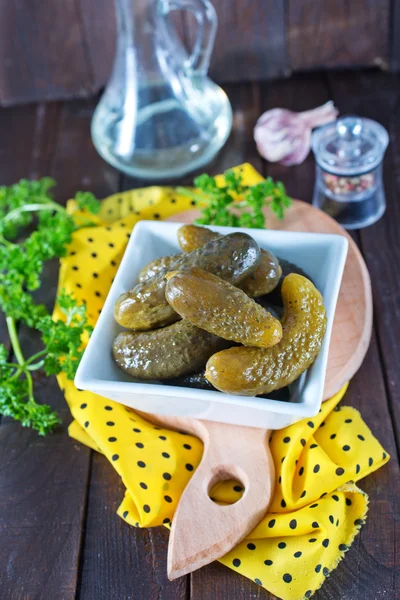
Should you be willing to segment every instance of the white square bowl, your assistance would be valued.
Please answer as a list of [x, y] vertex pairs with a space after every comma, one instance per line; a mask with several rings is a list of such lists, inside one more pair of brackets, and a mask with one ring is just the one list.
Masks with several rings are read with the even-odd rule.
[[327, 329], [320, 352], [314, 363], [290, 388], [291, 402], [263, 398], [237, 396], [214, 391], [164, 385], [161, 381], [141, 382], [130, 377], [121, 371], [114, 362], [111, 349], [116, 336], [122, 329], [115, 321], [113, 311], [115, 302], [119, 295], [135, 285], [140, 269], [150, 261], [161, 256], [180, 252], [176, 232], [182, 224], [151, 221], [140, 221], [134, 228], [122, 261], [75, 377], [75, 385], [80, 389], [88, 390], [126, 405], [149, 413], [191, 417], [269, 429], [279, 429], [303, 418], [313, 416], [318, 413], [322, 400], [329, 346], [336, 304], [347, 253], [348, 242], [344, 236], [336, 235], [222, 227], [210, 227], [215, 231], [225, 234], [241, 231], [250, 234], [261, 248], [267, 248], [278, 256], [294, 263], [309, 275], [323, 295], [327, 316]]

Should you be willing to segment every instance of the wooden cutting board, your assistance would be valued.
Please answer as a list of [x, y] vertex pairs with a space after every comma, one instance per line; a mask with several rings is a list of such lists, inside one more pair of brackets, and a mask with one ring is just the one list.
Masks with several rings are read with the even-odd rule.
[[[173, 579], [199, 568], [224, 555], [249, 534], [266, 513], [273, 493], [275, 476], [273, 463], [269, 449], [269, 432], [264, 430], [186, 418], [145, 414], [144, 416], [163, 426], [188, 432], [198, 436], [204, 443], [204, 453], [200, 464], [183, 493], [174, 515], [168, 549], [168, 577]], [[270, 228], [305, 232], [332, 233], [346, 236], [349, 242], [349, 249], [334, 321], [324, 394], [324, 399], [331, 397], [355, 374], [362, 362], [369, 345], [372, 327], [372, 299], [370, 278], [364, 261], [356, 245], [344, 229], [326, 214], [304, 202], [295, 200], [281, 222], [268, 212], [268, 224]], [[210, 499], [209, 492], [216, 482], [228, 479], [238, 480], [245, 490], [241, 499], [233, 505], [219, 506]], [[192, 223], [199, 213], [196, 209], [175, 215], [168, 220], [176, 222]]]
[[[324, 400], [328, 399], [340, 390], [345, 383], [351, 379], [360, 367], [369, 346], [372, 330], [372, 298], [371, 283], [368, 271], [362, 256], [357, 246], [349, 234], [333, 219], [325, 213], [309, 204], [295, 199], [291, 208], [286, 211], [284, 220], [279, 221], [271, 211], [266, 209], [268, 228], [276, 230], [322, 233], [329, 233], [343, 235], [349, 240], [349, 248], [337, 305], [330, 346], [324, 393]], [[171, 216], [168, 221], [187, 223], [192, 223], [199, 215], [199, 210], [190, 210]]]
[[[269, 447], [270, 431], [261, 429], [194, 419], [187, 417], [178, 417], [140, 413], [145, 418], [165, 427], [193, 434], [200, 438], [204, 444], [202, 460], [183, 492], [173, 518], [168, 548], [167, 570], [169, 579], [175, 579], [199, 568], [225, 555], [254, 529], [266, 513], [273, 494], [275, 482], [275, 470]], [[242, 497], [235, 504], [220, 506], [212, 500], [209, 495], [215, 483], [226, 480], [234, 480], [239, 482], [244, 490]]]

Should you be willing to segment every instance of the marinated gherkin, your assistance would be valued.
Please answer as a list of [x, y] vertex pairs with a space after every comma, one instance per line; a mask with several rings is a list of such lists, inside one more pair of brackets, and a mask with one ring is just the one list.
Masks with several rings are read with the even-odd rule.
[[208, 359], [213, 353], [229, 346], [227, 342], [218, 337], [196, 327], [187, 321], [182, 320], [167, 327], [152, 331], [144, 332], [138, 332], [126, 331], [119, 334], [116, 338], [113, 345], [113, 353], [115, 361], [122, 370], [135, 378], [143, 380], [160, 379], [165, 379], [179, 376], [194, 372], [204, 366]]
[[168, 273], [167, 278], [166, 297], [168, 302], [180, 316], [190, 321], [196, 326], [225, 339], [234, 341], [245, 345], [266, 348], [277, 344], [282, 336], [282, 328], [280, 322], [253, 300], [246, 295], [243, 291], [218, 277], [199, 268], [193, 268], [185, 271]]
[[283, 332], [281, 341], [273, 347], [266, 349], [242, 347], [231, 348], [217, 353], [208, 360], [206, 368], [206, 376], [212, 385], [221, 391], [234, 394], [251, 396], [264, 394], [288, 385], [300, 376], [314, 361], [320, 349], [326, 329], [326, 315], [322, 297], [311, 281], [301, 275], [291, 274], [285, 278], [282, 287], [282, 295], [284, 306], [284, 314], [282, 322]]
[[193, 225], [184, 225], [177, 231], [178, 242], [181, 248], [185, 252], [191, 252], [203, 246], [207, 243], [223, 236], [205, 227]]
[[[253, 298], [261, 296], [270, 293], [278, 285], [282, 272], [278, 259], [269, 251], [261, 249], [260, 261], [257, 269], [241, 283], [240, 287], [249, 296]], [[212, 231], [204, 227], [193, 225], [184, 225], [178, 231], [178, 241], [181, 248], [184, 252], [189, 252], [201, 247], [206, 243], [221, 236], [221, 234]]]
[[282, 270], [278, 260], [273, 253], [263, 249], [261, 249], [260, 263], [253, 273], [244, 279], [240, 286], [245, 293], [252, 298], [256, 298], [268, 294], [274, 290], [280, 281]]
[[281, 269], [281, 275], [277, 284], [273, 289], [269, 291], [267, 299], [270, 303], [282, 306], [282, 297], [281, 293], [283, 281], [284, 281], [285, 277], [292, 273], [298, 274], [311, 280], [311, 279], [306, 272], [295, 264], [279, 257], [278, 259]]
[[213, 273], [235, 285], [239, 284], [245, 277], [253, 272], [258, 265], [260, 258], [260, 251], [258, 245], [249, 235], [237, 232], [210, 242], [204, 246], [190, 253], [182, 255], [169, 268], [165, 269], [147, 281], [138, 284], [128, 292], [124, 293], [117, 299], [114, 309], [114, 315], [116, 320], [120, 325], [129, 329], [140, 330], [152, 329], [170, 324], [179, 319], [178, 315], [168, 303], [165, 297], [166, 280], [165, 275], [170, 271], [184, 270], [196, 266]]
[[[204, 369], [199, 372], [183, 375], [175, 378], [171, 378], [163, 381], [165, 384], [173, 386], [194, 388], [206, 390], [217, 391], [221, 391], [215, 389], [207, 379], [205, 375], [205, 371]], [[267, 394], [258, 397], [277, 400], [286, 402], [290, 402], [290, 391], [288, 386], [271, 392]]]
[[182, 256], [179, 254], [175, 254], [161, 257], [154, 260], [149, 263], [143, 267], [139, 273], [138, 279], [139, 283], [146, 281], [165, 269], [167, 269]]

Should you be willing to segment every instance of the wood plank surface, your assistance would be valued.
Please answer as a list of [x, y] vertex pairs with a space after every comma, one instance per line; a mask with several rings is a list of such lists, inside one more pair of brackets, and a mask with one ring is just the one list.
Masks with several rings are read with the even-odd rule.
[[[0, 453], [2, 457], [0, 476], [0, 597], [10, 599], [41, 597], [46, 598], [72, 598], [75, 592], [77, 580], [77, 562], [79, 557], [82, 520], [84, 513], [90, 451], [68, 441], [64, 432], [71, 417], [55, 380], [39, 372], [34, 375], [35, 395], [37, 401], [51, 404], [60, 414], [64, 424], [55, 433], [44, 440], [34, 432], [9, 419], [3, 419], [0, 429]], [[4, 158], [3, 168], [8, 163], [14, 179], [52, 174], [52, 166], [56, 145], [58, 116], [59, 110], [57, 106], [49, 107], [37, 106], [34, 112], [32, 125], [19, 136], [20, 156], [25, 151], [29, 157], [13, 166], [17, 154], [8, 153]], [[39, 300], [51, 307], [54, 300], [58, 267], [56, 263], [48, 265], [44, 274], [44, 285], [40, 292]], [[25, 357], [38, 351], [42, 346], [36, 334], [22, 326], [18, 332]], [[19, 109], [13, 109], [18, 116]]]
[[[218, 0], [213, 3], [218, 17], [218, 31], [211, 62], [210, 75], [218, 81], [227, 82], [242, 80], [268, 79], [285, 76], [288, 72], [286, 46], [285, 19], [285, 3], [268, 0], [246, 2], [242, 0]], [[192, 45], [197, 36], [197, 28], [193, 20], [187, 20], [189, 37]]]
[[92, 77], [93, 87], [93, 91], [97, 92], [107, 81], [110, 76], [116, 47], [116, 29], [115, 2], [110, 2], [110, 0], [78, 0], [79, 12], [81, 20], [82, 34], [84, 38], [88, 62]]
[[328, 76], [333, 95], [339, 106], [346, 105], [347, 112], [354, 112], [379, 121], [389, 130], [390, 142], [384, 162], [384, 180], [387, 203], [386, 215], [376, 224], [361, 231], [361, 246], [373, 283], [374, 303], [375, 311], [374, 315], [380, 353], [383, 363], [390, 406], [395, 422], [398, 447], [400, 443], [400, 375], [399, 371], [400, 357], [400, 283], [397, 275], [400, 253], [398, 226], [400, 219], [399, 193], [400, 179], [399, 171], [400, 163], [400, 119], [397, 108], [400, 97], [400, 82], [398, 76], [377, 74], [360, 74], [356, 76], [345, 75], [340, 78]]
[[80, 17], [77, 11], [78, 4], [74, 2], [53, 2], [49, 0], [17, 0], [10, 2], [3, 0], [0, 4], [0, 21], [1, 25], [0, 46], [0, 104], [9, 105], [13, 103], [84, 96], [91, 92], [92, 84], [81, 27]]
[[[137, 530], [125, 524], [115, 513], [123, 494], [123, 488], [116, 473], [104, 458], [71, 441], [65, 432], [70, 416], [55, 380], [39, 376], [35, 383], [39, 399], [56, 407], [63, 417], [63, 425], [55, 434], [44, 439], [5, 418], [0, 427], [0, 453], [3, 458], [0, 474], [0, 599], [53, 598], [161, 600], [222, 600], [273, 599], [271, 595], [254, 583], [215, 563], [172, 583], [166, 579], [166, 555], [168, 535], [164, 529]], [[400, 597], [396, 541], [399, 535], [399, 466], [394, 427], [398, 423], [399, 355], [399, 285], [392, 266], [400, 262], [397, 227], [399, 222], [397, 167], [400, 161], [399, 124], [396, 108], [400, 95], [398, 76], [368, 73], [354, 78], [351, 74], [339, 73], [328, 77], [318, 74], [297, 76], [291, 80], [263, 85], [251, 84], [226, 86], [234, 111], [234, 127], [228, 143], [207, 171], [215, 173], [246, 160], [265, 173], [282, 180], [291, 194], [310, 201], [314, 182], [314, 163], [311, 155], [301, 166], [288, 168], [265, 164], [258, 156], [252, 138], [252, 128], [257, 117], [262, 111], [277, 105], [304, 111], [333, 97], [342, 113], [353, 111], [382, 121], [391, 131], [391, 145], [385, 165], [388, 212], [378, 224], [353, 235], [363, 251], [373, 278], [375, 310], [375, 332], [366, 360], [351, 384], [344, 403], [359, 408], [365, 420], [393, 457], [387, 465], [361, 482], [359, 486], [371, 496], [369, 518], [346, 557], [315, 597], [322, 600], [390, 600]], [[0, 125], [6, 133], [7, 144], [0, 142], [0, 184], [9, 183], [23, 176], [53, 175], [58, 181], [57, 200], [63, 201], [78, 189], [89, 189], [102, 197], [123, 187], [138, 187], [142, 182], [120, 176], [97, 156], [89, 138], [89, 128], [94, 102], [77, 101], [63, 105], [41, 105], [0, 111]], [[57, 265], [50, 265], [41, 299], [49, 305], [53, 302]], [[33, 335], [21, 329], [22, 343], [27, 352], [34, 351], [38, 343]]]
[[[78, 577], [78, 567], [86, 505], [87, 484], [90, 464], [90, 450], [71, 441], [66, 432], [71, 416], [55, 378], [47, 378], [40, 372], [35, 375], [35, 396], [39, 402], [48, 403], [60, 414], [63, 423], [55, 432], [44, 439], [8, 419], [4, 419], [0, 428], [0, 453], [3, 458], [0, 474], [0, 561], [0, 597], [9, 599], [32, 598], [74, 598]], [[19, 171], [13, 172], [14, 178], [53, 175], [57, 181], [56, 198], [62, 203], [78, 189], [89, 188], [100, 192], [100, 180], [107, 172], [91, 145], [87, 126], [94, 106], [85, 103], [67, 104], [61, 112], [54, 106], [36, 108], [31, 133], [34, 145], [21, 133], [19, 143], [30, 156], [29, 162], [21, 161]], [[58, 272], [58, 262], [47, 263], [42, 279], [43, 285], [38, 295], [38, 300], [45, 303], [50, 310], [54, 302]], [[28, 356], [42, 348], [39, 338], [25, 327], [21, 327], [19, 333], [23, 353]], [[97, 165], [92, 161], [93, 172], [88, 172], [86, 159], [92, 152], [97, 161]], [[101, 186], [103, 193], [109, 193], [107, 181], [103, 180]], [[9, 163], [16, 160], [11, 152], [8, 156]]]
[[294, 71], [321, 68], [367, 65], [384, 68], [388, 67], [390, 24], [390, 0], [354, 0], [350, 3], [346, 0], [326, 0], [322, 2], [300, 2], [296, 0], [289, 0], [287, 4], [287, 44], [290, 68]]
[[167, 557], [168, 531], [162, 527], [151, 529], [137, 529], [130, 526], [115, 514], [124, 494], [124, 487], [117, 473], [103, 456], [94, 452], [90, 481], [85, 532], [85, 542], [81, 560], [81, 573], [78, 597], [83, 600], [116, 599], [131, 598], [137, 600], [185, 600], [187, 596], [188, 578], [182, 578], [174, 582], [167, 581]]
[[400, 0], [393, 0], [391, 4], [390, 31], [390, 66], [393, 70], [398, 72], [400, 69]]
[[[211, 77], [222, 83], [270, 79], [287, 76], [292, 72], [321, 68], [367, 66], [400, 69], [399, 48], [399, 5], [398, 1], [382, 0], [295, 0], [274, 2], [270, 0], [213, 0], [219, 22], [218, 32], [211, 63]], [[116, 28], [113, 2], [106, 0], [78, 0], [66, 3], [34, 0], [16, 0], [12, 2], [0, 0], [0, 104], [9, 105], [15, 103], [91, 96], [106, 83], [111, 71], [115, 48]], [[175, 17], [180, 34], [184, 36], [190, 48], [193, 44], [198, 31], [194, 18], [181, 14]]]

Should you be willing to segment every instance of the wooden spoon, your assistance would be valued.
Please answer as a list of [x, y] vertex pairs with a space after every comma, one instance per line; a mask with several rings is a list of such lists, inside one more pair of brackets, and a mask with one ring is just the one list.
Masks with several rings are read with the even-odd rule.
[[[261, 520], [266, 513], [272, 497], [275, 479], [275, 470], [269, 447], [270, 431], [260, 429], [180, 417], [151, 415], [143, 413], [144, 418], [149, 418], [155, 423], [169, 428], [181, 430], [198, 436], [204, 442], [204, 453], [199, 466], [182, 494], [173, 518], [168, 550], [168, 578], [174, 579], [193, 571], [223, 556], [248, 535]], [[216, 482], [232, 479], [239, 481], [244, 488], [243, 496], [233, 505], [219, 505], [210, 499], [209, 494]]]

